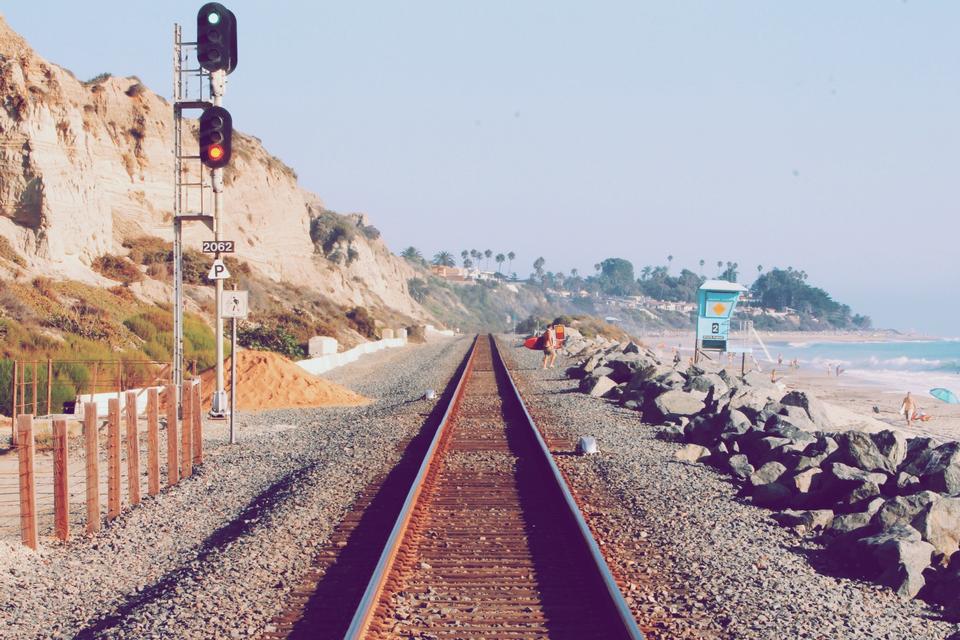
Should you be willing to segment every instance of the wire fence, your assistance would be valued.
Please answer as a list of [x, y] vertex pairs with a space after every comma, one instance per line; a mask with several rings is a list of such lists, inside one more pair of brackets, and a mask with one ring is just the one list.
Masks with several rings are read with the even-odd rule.
[[[18, 418], [18, 431], [22, 437], [11, 453], [0, 457], [0, 539], [20, 540], [32, 547], [31, 540], [66, 539], [64, 525], [72, 532], [94, 531], [122, 510], [135, 506], [136, 496], [147, 496], [190, 475], [194, 464], [202, 464], [201, 395], [199, 380], [185, 383], [180, 390], [182, 417], [178, 416], [177, 389], [173, 385], [149, 390], [146, 412], [138, 412], [136, 392], [126, 392], [124, 404], [111, 398], [108, 416], [98, 415], [95, 403], [85, 403], [83, 409], [84, 421], [57, 418], [49, 421], [36, 420], [28, 414]], [[57, 505], [57, 480], [65, 490], [62, 505]], [[88, 465], [88, 452], [93, 446], [98, 465]], [[48, 437], [61, 443], [49, 451], [45, 445]], [[90, 528], [88, 518], [92, 512], [98, 520]], [[97, 433], [94, 440], [87, 432], [88, 425]]]

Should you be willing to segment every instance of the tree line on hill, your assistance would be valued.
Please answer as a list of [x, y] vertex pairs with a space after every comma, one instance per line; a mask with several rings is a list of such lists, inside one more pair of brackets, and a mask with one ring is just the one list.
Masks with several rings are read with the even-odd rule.
[[[489, 271], [491, 259], [497, 264], [496, 273], [503, 275], [502, 267], [504, 262], [508, 263], [507, 273], [512, 273], [512, 263], [516, 258], [516, 254], [513, 250], [505, 253], [495, 253], [490, 249], [483, 250], [471, 249], [465, 249], [460, 252], [462, 267], [466, 269], [483, 269]], [[453, 253], [443, 250], [436, 253], [429, 262], [431, 266], [457, 267], [457, 262]], [[429, 263], [416, 247], [408, 246], [399, 255], [407, 260], [425, 266]], [[513, 277], [517, 277], [514, 272]]]
[[[703, 273], [706, 264], [705, 260], [699, 260], [700, 274], [683, 267], [676, 276], [671, 273], [673, 258], [671, 254], [667, 259], [668, 265], [644, 266], [637, 275], [631, 262], [622, 258], [608, 258], [594, 265], [595, 274], [584, 276], [574, 269], [568, 274], [545, 270], [546, 260], [539, 256], [533, 263], [533, 271], [526, 282], [544, 289], [616, 296], [645, 296], [653, 299], [672, 302], [696, 302], [698, 288], [707, 280]], [[871, 327], [871, 319], [865, 315], [853, 314], [849, 306], [835, 301], [824, 289], [807, 284], [807, 272], [789, 267], [785, 269], [775, 268], [765, 271], [763, 265], [757, 265], [757, 276], [749, 289], [751, 299], [756, 306], [780, 312], [795, 312], [803, 324], [826, 322], [830, 327], [866, 329]], [[741, 275], [739, 263], [718, 261], [716, 278], [736, 283]], [[465, 267], [470, 267], [486, 258], [488, 262], [493, 253], [489, 251], [465, 251], [460, 254]], [[441, 251], [436, 254], [431, 262], [438, 265], [455, 266], [456, 262], [451, 252]], [[408, 247], [401, 255], [409, 260], [426, 265], [426, 261], [415, 247]], [[504, 260], [509, 259], [511, 268], [515, 253], [511, 251], [507, 254], [497, 254], [498, 273]]]

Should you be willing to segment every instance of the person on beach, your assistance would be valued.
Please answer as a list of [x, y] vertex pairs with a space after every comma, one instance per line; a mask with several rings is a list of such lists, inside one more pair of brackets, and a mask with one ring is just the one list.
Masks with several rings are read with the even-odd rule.
[[549, 325], [546, 330], [543, 337], [544, 341], [544, 356], [542, 368], [545, 369], [549, 367], [552, 368], [555, 366], [557, 345], [556, 333], [553, 325]]
[[778, 354], [778, 358], [777, 360], [778, 366], [782, 366], [783, 362], [783, 358], [782, 354]]
[[911, 428], [914, 417], [914, 414], [917, 410], [917, 405], [910, 392], [908, 391], [902, 403], [900, 411], [905, 417], [907, 426]]

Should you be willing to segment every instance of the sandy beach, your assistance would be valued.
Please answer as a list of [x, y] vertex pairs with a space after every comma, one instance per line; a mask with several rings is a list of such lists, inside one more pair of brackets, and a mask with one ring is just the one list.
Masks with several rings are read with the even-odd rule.
[[[786, 390], [801, 390], [810, 392], [827, 402], [872, 420], [878, 420], [910, 436], [929, 436], [941, 440], [960, 440], [960, 405], [950, 405], [931, 397], [927, 389], [912, 388], [905, 379], [902, 390], [896, 390], [859, 378], [853, 374], [843, 373], [839, 378], [833, 375], [827, 376], [825, 368], [802, 366], [798, 369], [777, 366], [777, 378]], [[838, 333], [792, 332], [788, 333], [759, 332], [764, 342], [795, 343], [900, 342], [914, 340], [930, 340], [925, 336], [892, 334], [888, 332]], [[684, 359], [692, 357], [694, 338], [693, 332], [683, 332], [673, 336], [648, 337], [645, 343], [668, 359], [674, 348], [679, 346]], [[907, 391], [911, 391], [920, 407], [933, 418], [926, 422], [914, 422], [909, 429], [898, 410]], [[740, 360], [738, 356], [735, 366], [729, 366], [730, 373], [740, 374]], [[771, 364], [761, 361], [762, 371], [771, 372]], [[748, 357], [747, 370], [754, 368]], [[777, 357], [775, 347], [771, 346], [772, 356]], [[736, 345], [736, 337], [730, 343]]]

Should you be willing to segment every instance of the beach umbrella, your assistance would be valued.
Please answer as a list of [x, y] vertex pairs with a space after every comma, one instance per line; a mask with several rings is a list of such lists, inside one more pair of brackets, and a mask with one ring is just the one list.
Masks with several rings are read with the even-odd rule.
[[949, 404], [960, 404], [960, 398], [950, 390], [943, 388], [935, 388], [930, 390], [930, 395]]

